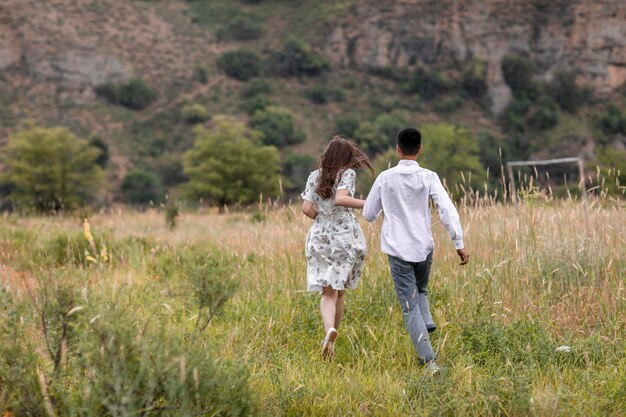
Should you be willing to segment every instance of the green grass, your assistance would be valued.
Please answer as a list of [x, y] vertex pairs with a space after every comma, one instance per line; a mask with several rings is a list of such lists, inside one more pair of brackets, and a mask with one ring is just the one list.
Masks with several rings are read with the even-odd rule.
[[[47, 293], [52, 306], [71, 300], [86, 309], [72, 320], [76, 334], [68, 349], [62, 384], [55, 380], [50, 359], [38, 357], [59, 399], [82, 385], [81, 358], [100, 345], [89, 342], [91, 331], [105, 331], [130, 340], [141, 334], [151, 343], [135, 345], [139, 352], [163, 349], [156, 357], [166, 365], [159, 378], [173, 382], [168, 366], [177, 366], [181, 351], [192, 360], [213, 360], [228, 379], [246, 383], [253, 395], [249, 406], [251, 415], [299, 415], [548, 416], [620, 416], [626, 406], [626, 314], [623, 203], [602, 204], [598, 199], [585, 207], [577, 203], [523, 204], [519, 207], [495, 206], [461, 209], [467, 244], [472, 257], [469, 266], [460, 267], [442, 225], [434, 224], [437, 251], [430, 285], [431, 305], [439, 328], [431, 337], [444, 373], [433, 379], [421, 367], [404, 326], [384, 255], [378, 249], [378, 225], [362, 224], [370, 250], [364, 277], [357, 290], [347, 293], [346, 311], [332, 363], [321, 359], [320, 348], [323, 332], [318, 309], [319, 295], [305, 293], [304, 237], [309, 224], [292, 208], [226, 214], [182, 212], [177, 228], [170, 231], [161, 212], [96, 215], [91, 220], [94, 236], [104, 236], [111, 258], [107, 261], [86, 262], [82, 255], [59, 247], [64, 235], [80, 243], [81, 225], [77, 218], [10, 217], [0, 227], [0, 260], [5, 265], [0, 280], [7, 296], [19, 304], [21, 340], [25, 340], [23, 367], [32, 366], [27, 352], [36, 352], [42, 341], [41, 327], [29, 295], [48, 278], [75, 289]], [[228, 288], [219, 286], [220, 279], [237, 285], [236, 293], [220, 310], [203, 332], [194, 331], [199, 311], [198, 297], [213, 297]], [[89, 321], [99, 314], [117, 318], [110, 328], [90, 327]], [[0, 379], [23, 368], [1, 367], [8, 351], [0, 349]], [[140, 354], [118, 378], [133, 378], [132, 366], [144, 366]], [[214, 276], [213, 287], [198, 287], [204, 277]], [[232, 364], [245, 368], [245, 375], [229, 371]], [[41, 391], [36, 384], [31, 392], [22, 387], [36, 399]], [[204, 394], [208, 398], [222, 388], [216, 385]], [[0, 330], [7, 327], [7, 315], [0, 316]], [[572, 352], [557, 352], [558, 346], [569, 346]], [[247, 398], [244, 389], [235, 398]], [[102, 366], [92, 358], [89, 366]]]

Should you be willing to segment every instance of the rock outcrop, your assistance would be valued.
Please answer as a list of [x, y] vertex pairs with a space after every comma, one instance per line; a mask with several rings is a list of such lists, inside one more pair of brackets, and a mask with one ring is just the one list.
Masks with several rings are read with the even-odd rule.
[[418, 64], [446, 64], [462, 62], [473, 56], [488, 62], [488, 82], [493, 112], [499, 112], [509, 99], [510, 91], [503, 81], [500, 65], [501, 58], [508, 53], [526, 53], [535, 61], [538, 79], [549, 80], [557, 70], [575, 71], [580, 82], [590, 85], [600, 94], [607, 93], [626, 84], [626, 0], [410, 0], [390, 1], [364, 0], [353, 6], [350, 12], [332, 26], [326, 38], [326, 50], [335, 65], [366, 68], [408, 67]]

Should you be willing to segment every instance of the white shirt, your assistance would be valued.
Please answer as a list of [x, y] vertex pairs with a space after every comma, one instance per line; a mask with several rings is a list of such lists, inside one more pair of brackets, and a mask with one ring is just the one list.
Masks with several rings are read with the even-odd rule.
[[381, 212], [385, 213], [381, 234], [381, 250], [385, 253], [409, 262], [423, 262], [434, 247], [429, 206], [429, 197], [432, 198], [438, 209], [439, 215], [457, 249], [464, 248], [463, 233], [457, 211], [436, 173], [420, 167], [415, 160], [401, 160], [398, 165], [379, 174], [365, 202], [363, 214], [366, 220], [371, 221], [375, 220]]

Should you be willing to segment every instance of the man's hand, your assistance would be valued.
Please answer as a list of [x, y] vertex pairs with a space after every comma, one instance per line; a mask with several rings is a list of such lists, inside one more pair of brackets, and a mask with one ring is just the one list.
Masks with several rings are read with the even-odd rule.
[[466, 248], [461, 248], [463, 249], [457, 249], [457, 253], [461, 259], [461, 261], [460, 265], [466, 265], [469, 261], [469, 253]]

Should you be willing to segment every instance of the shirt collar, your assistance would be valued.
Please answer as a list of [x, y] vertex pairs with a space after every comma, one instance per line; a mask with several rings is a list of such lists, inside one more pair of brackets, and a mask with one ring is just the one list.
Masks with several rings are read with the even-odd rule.
[[416, 162], [418, 161], [410, 160], [401, 160], [398, 162], [398, 166], [418, 166], [419, 168], [419, 164]]

